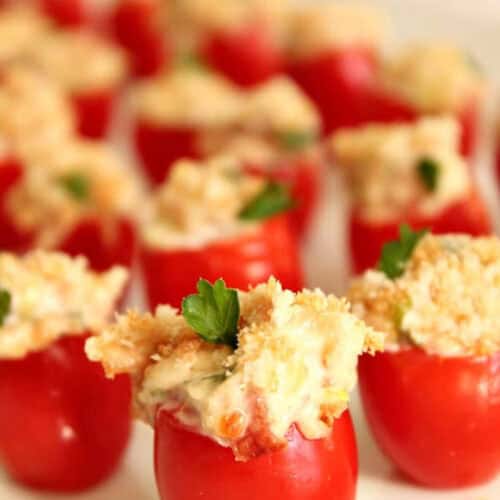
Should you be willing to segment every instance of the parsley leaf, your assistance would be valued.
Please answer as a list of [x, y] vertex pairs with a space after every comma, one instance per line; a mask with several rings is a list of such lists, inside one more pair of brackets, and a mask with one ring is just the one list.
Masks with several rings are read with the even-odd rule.
[[281, 144], [286, 150], [293, 151], [298, 151], [303, 149], [311, 144], [314, 140], [316, 136], [314, 133], [308, 132], [292, 131], [291, 131], [280, 134], [279, 139]]
[[182, 305], [182, 313], [187, 322], [201, 338], [210, 343], [226, 344], [236, 349], [237, 343], [238, 324], [240, 313], [239, 300], [237, 290], [227, 288], [223, 279], [218, 279], [213, 286], [206, 280], [200, 279], [197, 285], [198, 294], [194, 294], [184, 298]]
[[8, 315], [10, 313], [11, 305], [11, 295], [7, 290], [3, 289], [0, 288], [0, 326], [3, 326], [5, 319]]
[[383, 246], [381, 258], [379, 264], [379, 269], [385, 273], [388, 278], [393, 279], [400, 277], [404, 272], [406, 265], [419, 241], [429, 232], [425, 229], [420, 231], [414, 232], [407, 224], [403, 224], [400, 228], [400, 236], [399, 240], [388, 242]]
[[90, 194], [90, 184], [88, 178], [84, 175], [77, 172], [73, 173], [70, 173], [60, 177], [59, 180], [60, 185], [77, 201], [83, 201], [87, 200]]
[[175, 63], [177, 66], [185, 69], [204, 72], [210, 69], [204, 60], [198, 55], [189, 51], [188, 53], [179, 54], [176, 59]]
[[436, 190], [438, 184], [440, 173], [440, 167], [438, 163], [434, 159], [427, 157], [423, 157], [419, 162], [417, 166], [417, 170], [421, 181], [428, 191], [432, 193]]
[[295, 206], [295, 202], [291, 197], [288, 188], [282, 184], [271, 181], [267, 183], [264, 189], [241, 210], [238, 217], [242, 220], [260, 220], [265, 219], [277, 214], [288, 211]]

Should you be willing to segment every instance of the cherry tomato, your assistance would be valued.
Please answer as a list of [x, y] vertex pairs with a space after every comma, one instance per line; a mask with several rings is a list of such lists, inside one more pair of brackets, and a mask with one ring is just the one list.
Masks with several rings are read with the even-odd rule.
[[323, 122], [323, 132], [327, 135], [341, 127], [354, 127], [365, 122], [364, 113], [365, 99], [373, 83], [378, 66], [378, 58], [372, 49], [360, 47], [353, 47], [348, 49], [328, 51], [309, 59], [299, 60], [290, 63], [288, 72], [316, 104], [322, 116]]
[[85, 0], [40, 0], [40, 7], [44, 13], [56, 21], [59, 25], [67, 27], [79, 27], [89, 22], [89, 17]]
[[62, 338], [43, 351], [30, 354], [21, 360], [0, 360], [0, 458], [4, 467], [14, 480], [33, 488], [56, 491], [79, 491], [92, 487], [109, 477], [119, 464], [129, 439], [130, 423], [131, 388], [129, 378], [122, 375], [113, 381], [106, 379], [101, 365], [88, 361], [83, 350], [86, 336]]
[[492, 478], [500, 472], [500, 438], [498, 432], [500, 425], [500, 355], [481, 358], [470, 357], [456, 358], [446, 358], [427, 354], [418, 348], [410, 348], [396, 352], [378, 353], [375, 357], [365, 356], [360, 360], [359, 371], [361, 393], [367, 417], [375, 437], [384, 453], [412, 480], [435, 488], [452, 488], [469, 486], [482, 483]]
[[[422, 117], [422, 113], [417, 110], [409, 104], [399, 99], [393, 95], [385, 92], [374, 86], [365, 99], [363, 121], [375, 123], [390, 123], [413, 122]], [[456, 118], [459, 123], [461, 128], [460, 149], [461, 154], [467, 158], [471, 158], [475, 154], [479, 132], [479, 102], [472, 100], [464, 105], [463, 109], [456, 114]]]
[[77, 120], [79, 133], [84, 136], [93, 139], [98, 139], [106, 136], [110, 127], [114, 105], [118, 92], [117, 88], [112, 90], [92, 91], [93, 92], [75, 94], [71, 97]]
[[137, 152], [142, 162], [143, 167], [150, 180], [155, 184], [161, 184], [168, 175], [171, 167], [176, 161], [183, 158], [196, 159], [202, 157], [198, 147], [198, 134], [196, 130], [189, 128], [179, 128], [159, 125], [140, 120], [136, 125], [135, 130], [135, 143]]
[[376, 267], [380, 257], [383, 245], [388, 242], [399, 238], [399, 225], [406, 222], [414, 229], [430, 229], [434, 234], [462, 233], [474, 236], [484, 236], [492, 233], [492, 224], [486, 206], [478, 193], [474, 191], [465, 199], [450, 206], [434, 217], [421, 217], [410, 214], [406, 220], [378, 223], [364, 219], [354, 211], [350, 219], [350, 244], [353, 269], [356, 274], [364, 272], [368, 269]]
[[21, 232], [15, 225], [6, 208], [6, 198], [9, 191], [23, 177], [23, 168], [21, 164], [13, 158], [7, 158], [0, 161], [0, 251], [6, 251], [17, 252], [28, 248], [32, 239], [31, 235]]
[[201, 49], [202, 56], [207, 62], [211, 66], [238, 85], [244, 87], [250, 87], [264, 82], [280, 72], [284, 66], [283, 54], [273, 39], [272, 33], [263, 24], [258, 25], [251, 25], [235, 30], [213, 33], [208, 35]]
[[247, 172], [257, 175], [263, 175], [285, 184], [289, 186], [291, 194], [296, 202], [296, 207], [290, 211], [290, 223], [292, 231], [300, 238], [304, 237], [309, 229], [317, 204], [321, 187], [321, 181], [322, 165], [317, 161], [310, 160], [306, 158], [298, 157], [283, 161], [278, 165], [266, 169], [256, 165], [252, 165], [247, 168]]
[[58, 247], [59, 250], [72, 256], [83, 255], [88, 259], [92, 269], [98, 272], [102, 272], [107, 270], [116, 265], [120, 265], [129, 268], [131, 268], [136, 246], [136, 239], [135, 230], [132, 223], [128, 220], [124, 219], [117, 221], [116, 227], [111, 226], [109, 235], [106, 228], [94, 218], [90, 218], [79, 223]]
[[153, 310], [158, 304], [168, 304], [179, 308], [184, 297], [195, 292], [199, 278], [204, 278], [212, 282], [222, 277], [229, 287], [245, 290], [250, 286], [267, 281], [270, 276], [275, 276], [285, 288], [296, 291], [303, 289], [303, 276], [295, 239], [291, 233], [286, 215], [281, 215], [268, 220], [255, 232], [229, 241], [221, 241], [199, 249], [162, 250], [146, 248], [142, 248], [140, 257], [150, 306]]
[[295, 426], [289, 430], [287, 447], [281, 450], [262, 455], [247, 462], [236, 462], [232, 451], [219, 445], [208, 438], [180, 426], [167, 411], [158, 410], [155, 428], [155, 465], [157, 482], [162, 500], [191, 500], [198, 497], [207, 500], [219, 500], [223, 498], [233, 500], [276, 500], [281, 498], [291, 500], [354, 500], [357, 480], [357, 452], [354, 431], [348, 410], [335, 422], [330, 437], [319, 440], [306, 440]]
[[162, 68], [166, 68], [170, 64], [172, 57], [172, 50], [168, 41], [168, 37], [162, 32], [159, 22], [161, 5], [157, 0], [121, 0], [111, 17], [111, 28], [118, 43], [128, 52], [133, 74], [137, 76], [150, 76], [159, 72]]

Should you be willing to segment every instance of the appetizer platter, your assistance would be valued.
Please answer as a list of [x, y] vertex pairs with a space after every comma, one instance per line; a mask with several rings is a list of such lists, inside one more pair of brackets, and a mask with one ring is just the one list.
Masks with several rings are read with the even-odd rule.
[[500, 2], [491, 0], [480, 10], [462, 0], [436, 4], [430, 0], [374, 0], [361, 5], [346, 1], [230, 0], [0, 0], [0, 499], [165, 500], [280, 500], [498, 500], [500, 496], [500, 149], [500, 67], [495, 48], [500, 40]]

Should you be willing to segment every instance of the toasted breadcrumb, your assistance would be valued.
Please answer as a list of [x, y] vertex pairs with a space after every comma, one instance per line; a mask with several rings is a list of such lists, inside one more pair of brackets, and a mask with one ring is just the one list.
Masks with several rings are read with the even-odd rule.
[[418, 44], [410, 46], [392, 59], [388, 60], [381, 73], [381, 81], [389, 93], [393, 93], [408, 102], [421, 112], [430, 113], [454, 113], [462, 111], [472, 101], [482, 95], [484, 91], [484, 79], [478, 71], [468, 54], [456, 47], [442, 43]]
[[196, 426], [200, 432], [233, 449], [237, 459], [245, 460], [261, 453], [286, 446], [286, 433], [294, 422], [308, 439], [326, 437], [334, 421], [347, 407], [349, 395], [356, 382], [357, 358], [365, 351], [374, 352], [382, 347], [380, 336], [350, 313], [348, 303], [331, 295], [327, 296], [318, 290], [295, 293], [283, 290], [279, 282], [272, 278], [266, 283], [239, 294], [241, 311], [237, 350], [233, 352], [228, 346], [207, 343], [196, 335], [177, 311], [160, 305], [155, 314], [138, 315], [135, 311], [118, 318], [115, 324], [87, 342], [86, 351], [91, 360], [102, 362], [108, 375], [131, 373], [135, 382], [137, 408], [142, 418], [152, 423], [156, 411], [161, 408], [171, 411], [184, 423]]
[[386, 35], [388, 23], [386, 17], [378, 10], [367, 5], [345, 5], [333, 4], [301, 5], [293, 8], [290, 17], [289, 37], [291, 54], [297, 58], [306, 58], [333, 50], [341, 50], [347, 48], [372, 48], [376, 50], [380, 49]]
[[181, 68], [168, 73], [145, 81], [137, 85], [133, 92], [132, 99], [133, 106], [140, 118], [158, 125], [185, 128], [223, 128], [232, 126], [240, 119], [243, 107], [243, 98], [241, 92], [230, 83], [221, 77], [207, 71], [188, 68]]
[[[343, 130], [333, 135], [329, 145], [336, 162], [345, 170], [350, 183], [355, 207], [367, 220], [397, 220], [405, 217], [410, 211], [425, 216], [435, 215], [450, 205], [467, 197], [472, 188], [468, 166], [459, 153], [459, 125], [453, 118], [423, 118], [414, 124], [380, 125], [370, 125], [354, 130]], [[432, 160], [438, 167], [438, 178], [434, 191], [430, 192], [420, 176], [418, 166], [422, 159]]]
[[124, 81], [127, 69], [125, 56], [121, 49], [93, 33], [71, 30], [69, 31], [54, 31], [41, 38], [37, 43], [33, 45], [27, 57], [30, 62], [43, 71], [52, 79], [56, 81], [65, 90], [69, 92], [84, 93], [95, 91], [112, 90]]
[[388, 347], [397, 349], [402, 345], [415, 345], [429, 353], [444, 356], [487, 356], [500, 351], [500, 241], [497, 237], [475, 238], [459, 235], [435, 236], [429, 235], [421, 240], [408, 263], [404, 275], [392, 281], [379, 271], [369, 271], [362, 277], [354, 282], [349, 294], [355, 313], [374, 328], [386, 334]]
[[8, 140], [15, 154], [23, 161], [30, 161], [45, 151], [54, 149], [60, 142], [68, 140], [71, 135], [75, 133], [75, 121], [73, 111], [66, 95], [60, 87], [41, 72], [26, 63], [8, 63], [2, 70], [2, 76], [0, 80], [0, 134]]
[[[135, 218], [140, 193], [137, 188], [137, 182], [132, 173], [125, 168], [111, 149], [103, 143], [81, 140], [73, 140], [59, 145], [43, 155], [39, 155], [37, 160], [26, 164], [24, 175], [10, 192], [6, 203], [8, 212], [16, 225], [23, 231], [34, 233], [37, 247], [48, 249], [55, 248], [79, 222], [85, 219], [95, 217], [104, 224], [111, 239], [115, 225], [122, 217]], [[87, 185], [88, 193], [81, 199], [72, 195], [65, 186], [63, 180], [68, 177], [75, 176]]]
[[204, 162], [199, 162], [184, 160], [177, 163], [173, 168], [169, 177], [155, 194], [149, 207], [149, 213], [143, 225], [142, 233], [146, 243], [153, 247], [166, 248], [185, 247], [198, 248], [211, 242], [232, 237], [243, 232], [254, 230], [256, 224], [242, 223], [237, 216], [243, 207], [261, 191], [265, 183], [262, 179], [243, 174], [240, 161], [230, 157], [219, 156]]
[[127, 279], [127, 271], [117, 267], [105, 273], [99, 274], [91, 271], [86, 260], [81, 257], [74, 259], [59, 253], [47, 253], [38, 250], [21, 257], [6, 253], [0, 253], [0, 288], [11, 295], [11, 307], [0, 329], [0, 358], [19, 359], [31, 352], [43, 350], [62, 336], [89, 333], [97, 333], [108, 322]]

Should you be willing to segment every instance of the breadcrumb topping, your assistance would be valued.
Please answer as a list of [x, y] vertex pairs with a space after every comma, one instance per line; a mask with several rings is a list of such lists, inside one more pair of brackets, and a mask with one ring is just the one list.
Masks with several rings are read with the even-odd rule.
[[0, 358], [17, 359], [22, 358], [31, 352], [42, 350], [63, 336], [99, 332], [109, 320], [127, 279], [127, 271], [117, 267], [105, 273], [99, 274], [91, 271], [86, 260], [81, 257], [74, 259], [60, 253], [48, 253], [37, 251], [21, 257], [6, 253], [0, 253], [0, 288], [10, 294], [11, 298], [10, 310], [0, 328]]
[[477, 238], [460, 235], [433, 236], [428, 235], [421, 240], [408, 263], [404, 275], [392, 281], [379, 271], [369, 271], [362, 277], [354, 282], [349, 294], [354, 312], [371, 326], [386, 334], [388, 347], [396, 349], [409, 344], [417, 346], [429, 353], [444, 356], [488, 356], [500, 351], [500, 241], [497, 237]]
[[219, 156], [204, 162], [181, 160], [174, 165], [169, 177], [153, 196], [143, 228], [143, 237], [148, 245], [161, 248], [170, 248], [181, 247], [198, 248], [211, 242], [233, 237], [245, 231], [253, 231], [256, 224], [242, 223], [237, 217], [242, 208], [263, 189], [265, 180], [243, 174], [240, 162], [233, 158]]
[[156, 124], [168, 126], [207, 128], [232, 126], [239, 120], [242, 112], [243, 100], [241, 92], [230, 83], [221, 77], [207, 71], [188, 68], [182, 68], [138, 84], [133, 93], [133, 104], [139, 116]]
[[237, 349], [233, 352], [229, 347], [205, 342], [192, 331], [180, 314], [170, 307], [160, 306], [154, 315], [133, 313], [121, 317], [101, 335], [88, 341], [86, 347], [89, 358], [103, 363], [108, 376], [130, 372], [135, 380], [136, 404], [142, 416], [151, 422], [158, 408], [170, 411], [182, 422], [197, 429], [222, 445], [232, 447], [237, 459], [246, 460], [265, 452], [286, 446], [286, 433], [294, 422], [308, 439], [325, 438], [335, 421], [347, 407], [350, 393], [356, 383], [357, 357], [366, 351], [373, 352], [381, 348], [381, 337], [350, 313], [348, 303], [331, 295], [326, 296], [319, 290], [294, 293], [284, 290], [273, 277], [269, 282], [239, 294], [241, 313]]
[[422, 112], [431, 113], [440, 113], [459, 112], [472, 100], [480, 96], [484, 90], [484, 80], [472, 61], [471, 56], [456, 47], [441, 43], [433, 44], [417, 44], [409, 47], [393, 59], [388, 60], [382, 70], [381, 80], [388, 92], [398, 95]]
[[[365, 218], [373, 220], [391, 220], [405, 218], [409, 211], [421, 213], [424, 217], [435, 215], [451, 204], [466, 197], [471, 189], [471, 181], [467, 164], [460, 154], [458, 149], [460, 129], [458, 123], [453, 118], [423, 118], [414, 124], [402, 125], [370, 125], [354, 130], [344, 130], [334, 134], [330, 142], [331, 151], [336, 161], [346, 172], [352, 192], [355, 206]], [[435, 188], [431, 191], [424, 183], [418, 169], [419, 163], [425, 159], [431, 160], [438, 166], [438, 175]]]
[[242, 120], [242, 126], [252, 132], [281, 134], [292, 133], [303, 133], [315, 136], [320, 132], [320, 117], [313, 103], [292, 80], [286, 77], [278, 77], [259, 86], [248, 94]]
[[2, 68], [0, 83], [0, 134], [10, 142], [15, 153], [24, 161], [29, 161], [43, 152], [57, 147], [59, 143], [67, 140], [75, 132], [75, 123], [73, 111], [63, 90], [45, 75], [25, 63], [11, 63]]
[[48, 20], [35, 9], [25, 6], [17, 6], [2, 7], [0, 14], [0, 47], [0, 62], [3, 64], [22, 57], [26, 55], [27, 51], [36, 44], [43, 35], [47, 33], [50, 28]]
[[[30, 61], [56, 81], [66, 90], [70, 92], [85, 92], [99, 90], [115, 89], [125, 79], [127, 70], [125, 54], [119, 48], [93, 33], [73, 30], [66, 31], [54, 31], [41, 38], [37, 43], [33, 45], [28, 57]], [[79, 60], [85, 64], [78, 64]]]
[[30, 233], [34, 233], [37, 247], [48, 249], [55, 248], [79, 222], [90, 217], [95, 217], [102, 222], [110, 237], [113, 237], [115, 225], [123, 217], [135, 218], [140, 195], [134, 175], [124, 167], [121, 161], [107, 145], [94, 141], [75, 140], [64, 144], [60, 144], [47, 154], [39, 157], [37, 161], [27, 165], [22, 178], [9, 193], [7, 200], [7, 209], [12, 219], [19, 228]]
[[291, 55], [298, 58], [305, 58], [332, 50], [337, 50], [352, 47], [361, 48], [365, 47], [379, 50], [384, 40], [388, 23], [386, 17], [378, 10], [367, 5], [346, 5], [330, 3], [330, 4], [301, 5], [291, 10], [289, 39]]

